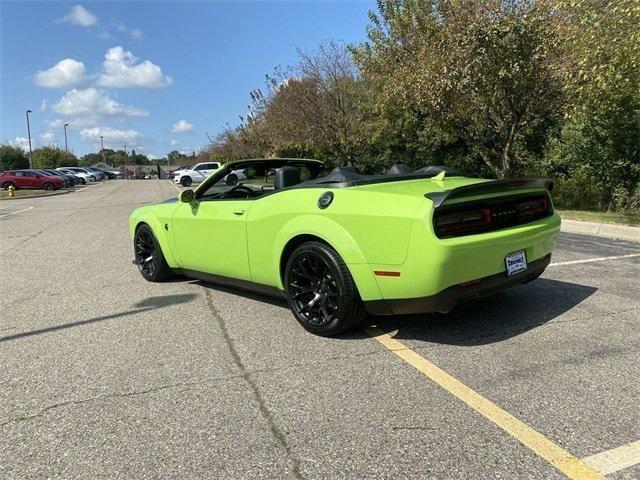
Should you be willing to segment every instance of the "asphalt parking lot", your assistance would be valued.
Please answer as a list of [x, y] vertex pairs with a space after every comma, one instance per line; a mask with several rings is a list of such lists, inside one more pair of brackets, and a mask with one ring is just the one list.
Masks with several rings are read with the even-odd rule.
[[550, 266], [540, 279], [446, 315], [374, 318], [366, 328], [332, 339], [313, 337], [297, 325], [284, 302], [185, 279], [159, 284], [145, 282], [131, 263], [132, 252], [126, 224], [130, 212], [138, 205], [156, 202], [177, 194], [170, 181], [107, 181], [71, 195], [0, 202], [0, 478], [528, 478], [597, 478], [598, 471], [611, 479], [640, 479], [640, 244], [562, 233]]

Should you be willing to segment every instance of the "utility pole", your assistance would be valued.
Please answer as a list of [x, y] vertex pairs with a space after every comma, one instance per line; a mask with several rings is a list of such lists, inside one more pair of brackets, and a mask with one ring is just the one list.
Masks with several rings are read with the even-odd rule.
[[127, 177], [127, 173], [126, 169], [127, 163], [127, 147], [128, 146], [124, 145], [124, 151], [125, 155], [124, 162], [124, 174], [125, 180]]
[[69, 123], [65, 123], [64, 126], [65, 147], [65, 151], [68, 155], [68, 150], [67, 133], [67, 128], [69, 125]]
[[[104, 149], [103, 137], [101, 134], [100, 138], [101, 142], [101, 155], [103, 164], [105, 164], [106, 165]], [[111, 167], [113, 168], [113, 159]]]
[[30, 109], [26, 110], [26, 116], [28, 132], [29, 153], [29, 169], [33, 168], [32, 149], [31, 138], [30, 129], [29, 114], [33, 112]]

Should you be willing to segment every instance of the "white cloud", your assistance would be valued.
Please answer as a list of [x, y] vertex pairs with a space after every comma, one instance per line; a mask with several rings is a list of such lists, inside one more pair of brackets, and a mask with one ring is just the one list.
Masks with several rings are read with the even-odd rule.
[[159, 158], [161, 158], [152, 153], [148, 153], [150, 154], [147, 154], [147, 158], [149, 158], [151, 160], [155, 160]]
[[82, 139], [87, 140], [99, 141], [101, 136], [103, 136], [106, 142], [125, 144], [129, 145], [135, 143], [140, 142], [143, 138], [141, 133], [133, 129], [123, 130], [116, 129], [109, 127], [95, 127], [91, 128], [86, 128], [80, 131], [80, 135]]
[[119, 31], [126, 34], [135, 40], [141, 40], [144, 36], [143, 32], [140, 29], [127, 27], [124, 23], [120, 22], [117, 26], [118, 31]]
[[98, 78], [98, 85], [104, 87], [127, 88], [125, 87], [140, 88], [159, 88], [169, 86], [172, 82], [171, 78], [163, 74], [160, 67], [147, 60], [139, 63], [137, 58], [130, 52], [125, 50], [119, 45], [108, 50], [105, 55], [105, 60], [103, 64], [103, 71]]
[[43, 99], [41, 102], [40, 110], [41, 112], [45, 111], [48, 107], [48, 101], [47, 99]]
[[184, 133], [191, 132], [193, 129], [193, 125], [187, 122], [186, 120], [182, 119], [172, 125], [170, 131], [173, 133]]
[[[13, 140], [9, 140], [9, 144], [13, 146], [17, 146], [20, 147], [28, 153], [29, 147], [28, 137], [22, 137], [18, 136]], [[32, 146], [34, 146], [33, 143], [32, 141]]]
[[178, 146], [180, 142], [174, 139], [173, 138], [170, 142], [170, 146], [173, 147]]
[[65, 88], [77, 86], [83, 83], [84, 77], [85, 67], [83, 63], [70, 58], [67, 58], [60, 61], [47, 70], [37, 72], [34, 77], [34, 80], [37, 85], [48, 88]]
[[97, 17], [93, 13], [86, 9], [81, 5], [74, 5], [70, 10], [65, 16], [58, 20], [58, 23], [66, 23], [77, 26], [88, 27], [96, 25], [98, 21]]
[[50, 144], [55, 143], [57, 136], [52, 132], [47, 131], [49, 132], [45, 132], [40, 135], [40, 139], [43, 144]]
[[73, 89], [67, 92], [57, 103], [53, 104], [51, 108], [58, 114], [66, 116], [78, 117], [86, 119], [96, 119], [102, 117], [139, 117], [148, 115], [147, 111], [130, 106], [122, 105], [108, 96], [104, 91], [92, 87], [85, 89]]

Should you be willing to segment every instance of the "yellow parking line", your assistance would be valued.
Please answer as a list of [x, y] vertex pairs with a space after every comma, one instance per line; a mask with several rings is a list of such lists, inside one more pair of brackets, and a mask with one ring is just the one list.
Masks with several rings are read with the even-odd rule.
[[640, 441], [636, 441], [619, 447], [583, 458], [582, 461], [596, 469], [604, 475], [616, 472], [635, 465], [640, 464]]
[[620, 259], [626, 258], [639, 257], [640, 253], [633, 253], [635, 254], [630, 254], [614, 256], [591, 258], [577, 260], [561, 262], [556, 263], [552, 263], [547, 266], [551, 267], [556, 266], [577, 264], [588, 263], [602, 261]]
[[538, 432], [522, 422], [478, 393], [468, 387], [385, 332], [375, 327], [367, 327], [367, 332], [389, 350], [422, 373], [434, 382], [465, 403], [509, 434], [571, 479], [603, 479], [602, 475], [597, 471], [569, 453]]

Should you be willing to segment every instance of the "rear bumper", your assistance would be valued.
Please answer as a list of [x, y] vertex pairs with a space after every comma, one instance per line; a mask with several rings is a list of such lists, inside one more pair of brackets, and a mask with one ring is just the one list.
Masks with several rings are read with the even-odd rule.
[[497, 292], [513, 286], [531, 281], [540, 276], [549, 264], [551, 259], [551, 253], [539, 259], [530, 262], [526, 271], [508, 278], [504, 272], [484, 277], [477, 284], [466, 286], [456, 285], [449, 287], [434, 295], [417, 298], [412, 298], [364, 301], [366, 311], [373, 315], [391, 315], [429, 313], [438, 312], [445, 313], [451, 311], [456, 305], [477, 299]]

